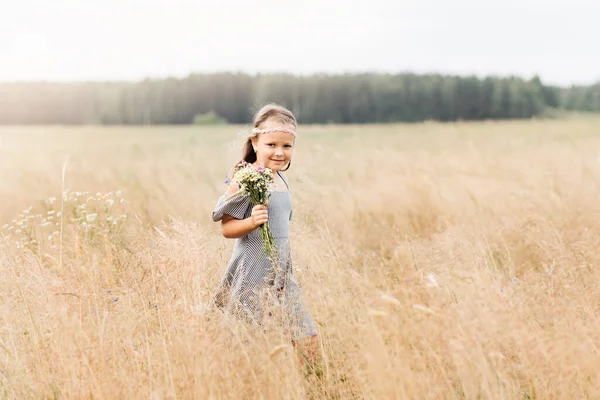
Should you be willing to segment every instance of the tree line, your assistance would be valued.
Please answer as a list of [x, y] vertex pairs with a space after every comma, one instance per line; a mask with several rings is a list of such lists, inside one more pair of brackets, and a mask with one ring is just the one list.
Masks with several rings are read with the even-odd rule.
[[351, 74], [299, 76], [287, 74], [270, 74], [217, 73], [213, 74], [194, 74], [181, 79], [147, 79], [139, 82], [35, 83], [0, 83], [0, 124], [191, 124], [201, 114], [214, 113], [229, 123], [249, 123], [255, 110], [268, 102], [277, 102], [291, 109], [302, 123], [369, 123], [503, 119], [530, 118], [541, 114], [549, 108], [595, 112], [600, 112], [600, 84], [567, 88], [544, 85], [539, 78], [453, 76], [434, 74]]
[[600, 81], [597, 84], [589, 86], [574, 86], [563, 92], [562, 95], [561, 107], [569, 111], [595, 112], [594, 113], [600, 112]]

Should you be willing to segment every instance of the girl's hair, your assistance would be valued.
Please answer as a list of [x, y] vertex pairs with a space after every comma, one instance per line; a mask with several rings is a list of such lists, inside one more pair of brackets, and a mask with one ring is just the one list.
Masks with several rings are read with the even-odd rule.
[[[297, 126], [297, 122], [295, 117], [291, 111], [284, 107], [274, 103], [270, 103], [262, 107], [254, 116], [253, 128], [261, 128], [264, 122], [270, 119], [275, 121], [283, 125], [292, 125], [296, 130]], [[242, 156], [242, 160], [252, 164], [258, 159], [252, 145], [252, 138], [258, 135], [251, 132], [248, 135], [243, 147]], [[291, 161], [286, 168], [286, 171], [290, 167]]]

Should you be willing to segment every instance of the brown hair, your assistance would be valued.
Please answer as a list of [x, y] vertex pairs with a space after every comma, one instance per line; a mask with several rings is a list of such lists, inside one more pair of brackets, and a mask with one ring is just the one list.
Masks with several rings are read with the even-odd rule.
[[[291, 111], [284, 107], [274, 103], [270, 103], [262, 107], [254, 116], [253, 128], [261, 128], [261, 125], [266, 121], [270, 119], [274, 120], [279, 123], [289, 125], [293, 125], [294, 128], [297, 128], [297, 122], [295, 117]], [[242, 160], [252, 164], [258, 159], [252, 145], [252, 138], [258, 135], [257, 134], [250, 132], [247, 137], [242, 150]], [[289, 169], [291, 161], [285, 169], [285, 170]]]

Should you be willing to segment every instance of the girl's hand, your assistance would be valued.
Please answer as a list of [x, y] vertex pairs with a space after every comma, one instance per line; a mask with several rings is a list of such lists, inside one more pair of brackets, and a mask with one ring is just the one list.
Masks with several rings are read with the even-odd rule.
[[251, 218], [252, 225], [256, 228], [255, 229], [257, 228], [268, 221], [267, 205], [257, 205], [252, 208], [250, 219]]

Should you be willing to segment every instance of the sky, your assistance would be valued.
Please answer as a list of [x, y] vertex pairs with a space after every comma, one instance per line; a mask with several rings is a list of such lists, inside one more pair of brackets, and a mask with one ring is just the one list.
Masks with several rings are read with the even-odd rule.
[[600, 26], [597, 22], [600, 11], [600, 0], [303, 0], [297, 1], [271, 0], [249, 1], [234, 0], [192, 1], [165, 0], [0, 0], [0, 81], [74, 81], [139, 80], [146, 78], [183, 77], [193, 73], [224, 71], [238, 71], [250, 73], [287, 72], [297, 74], [359, 72], [409, 72], [488, 76], [518, 75], [527, 79], [538, 74], [545, 83], [561, 85], [588, 84], [600, 81]]

